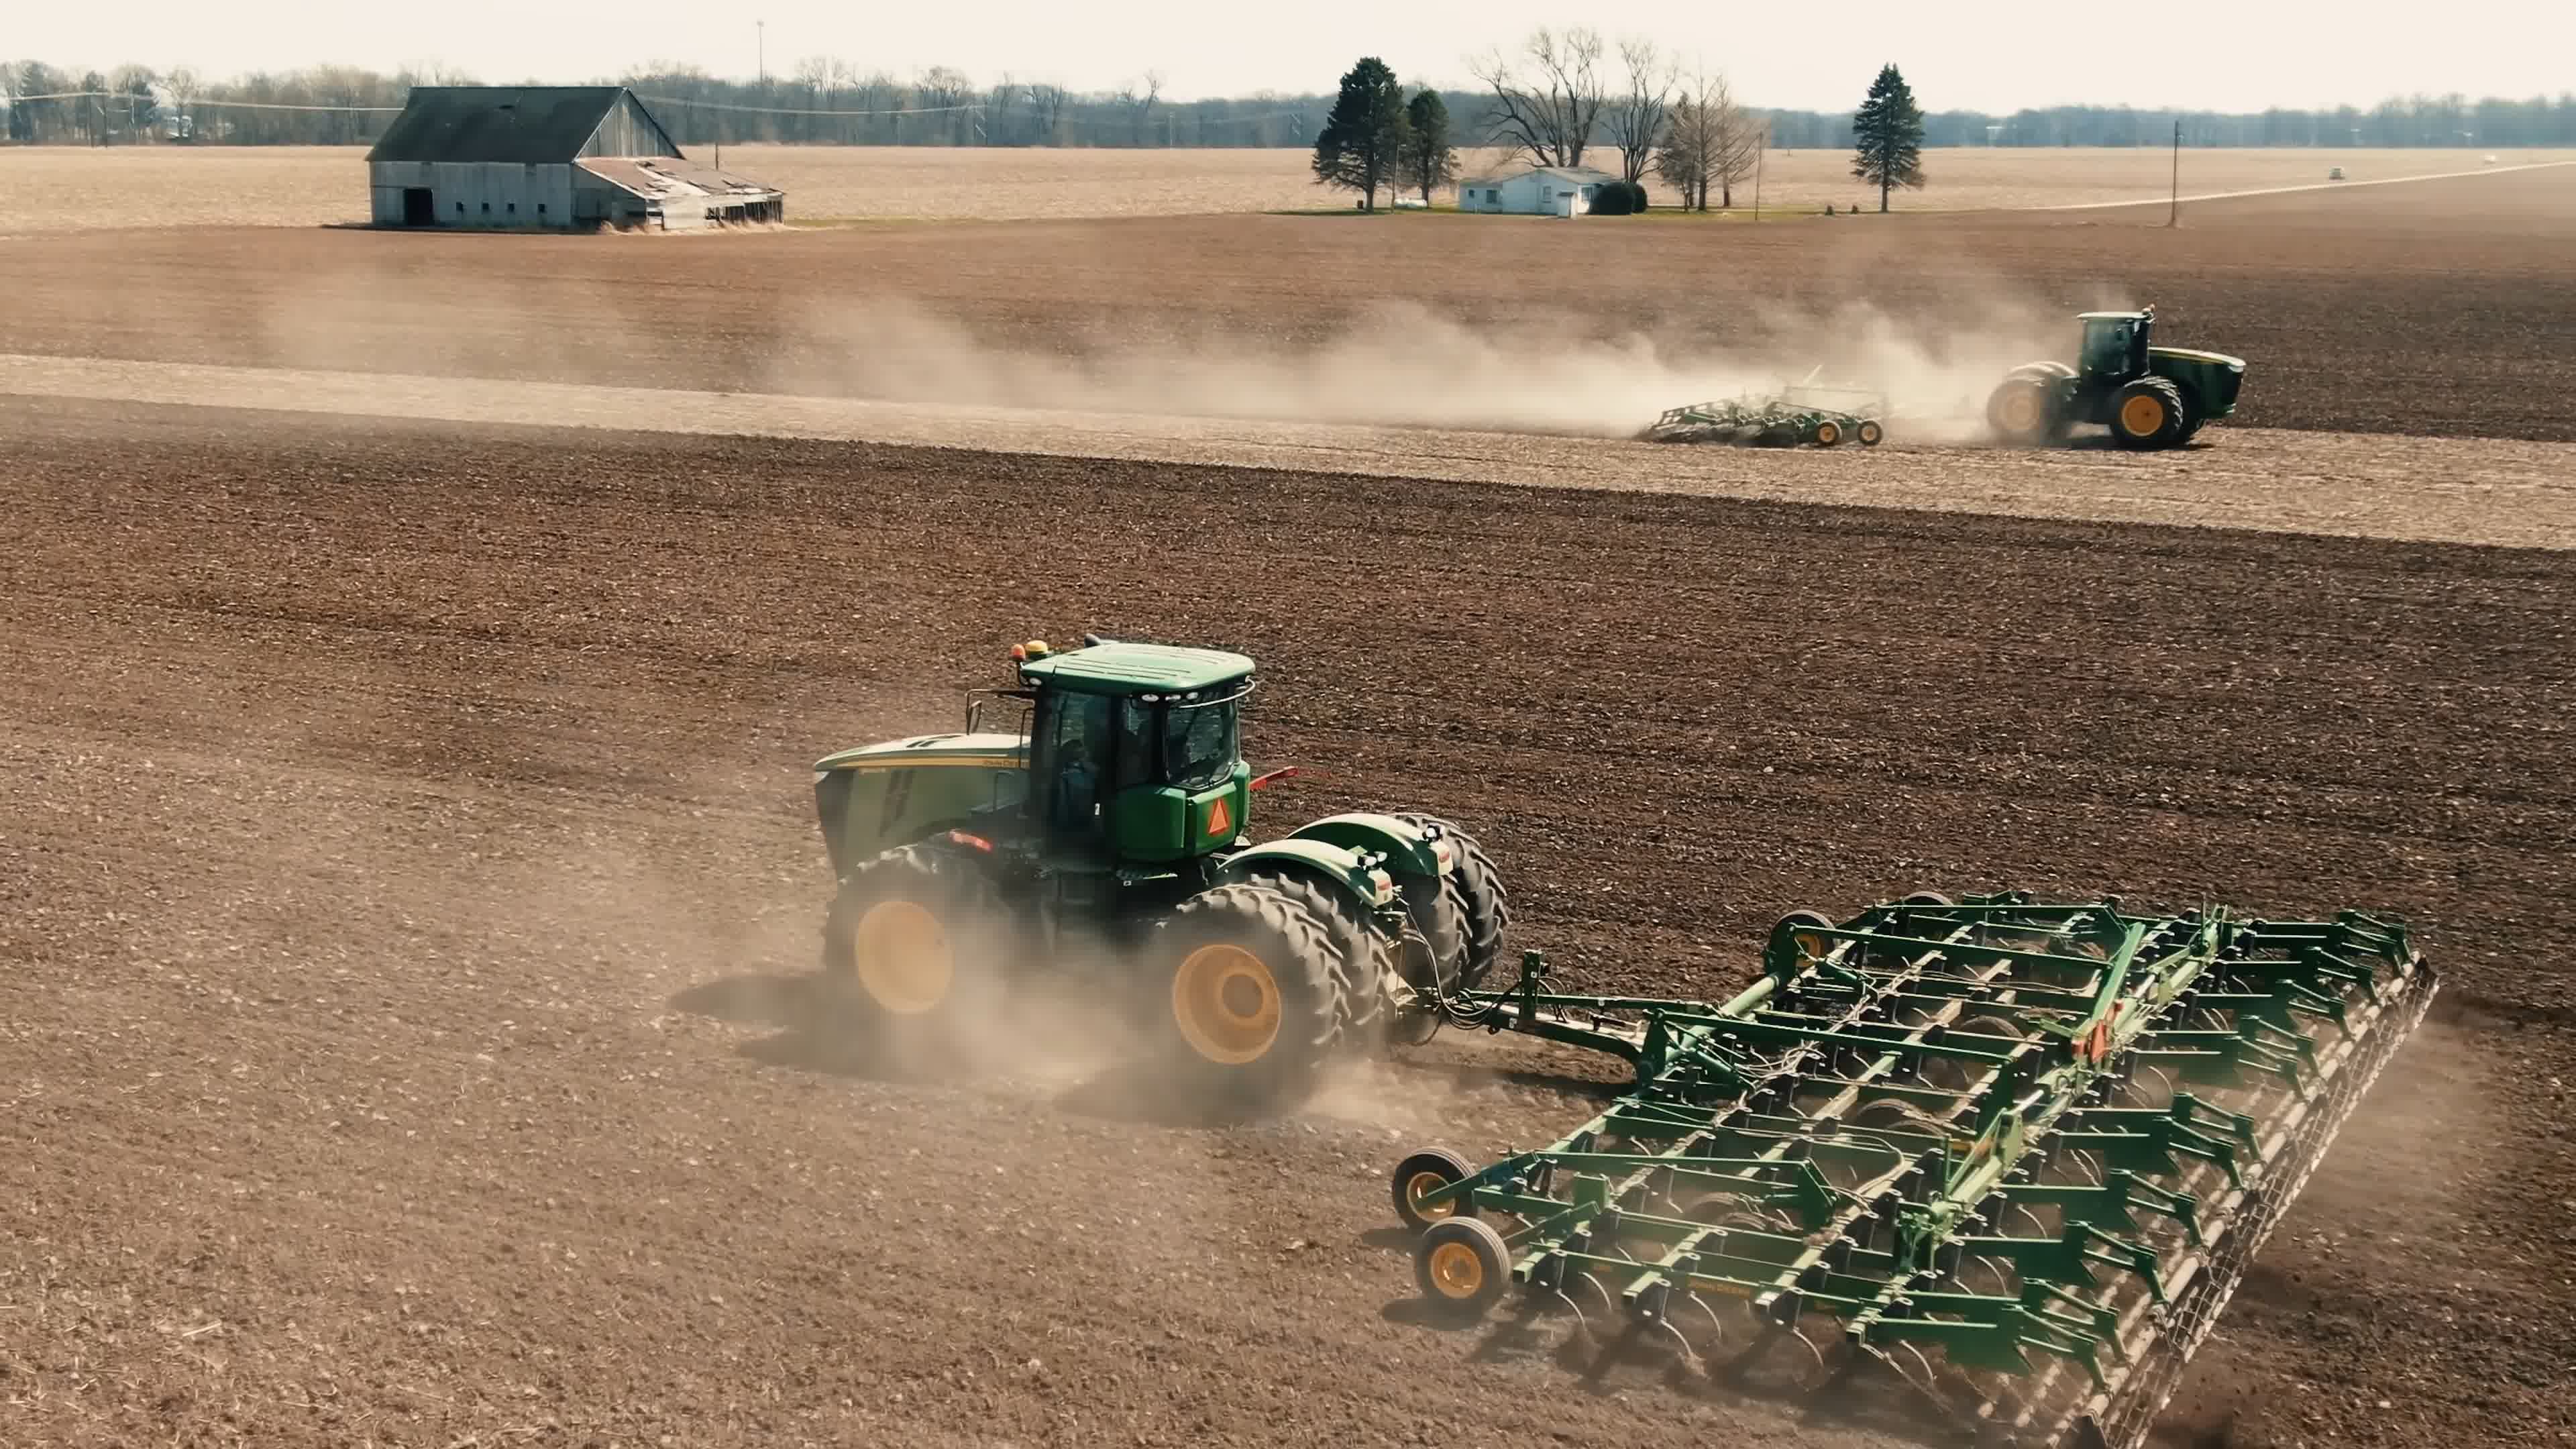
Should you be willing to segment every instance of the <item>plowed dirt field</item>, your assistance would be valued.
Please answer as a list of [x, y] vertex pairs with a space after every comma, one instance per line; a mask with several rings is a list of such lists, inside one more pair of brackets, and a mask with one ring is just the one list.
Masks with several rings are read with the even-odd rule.
[[[968, 1077], [871, 1057], [812, 1029], [806, 985], [826, 890], [805, 768], [829, 747], [949, 724], [1013, 637], [1099, 632], [1240, 646], [1264, 662], [1249, 753], [1322, 772], [1262, 804], [1270, 822], [1362, 804], [1453, 813], [1491, 845], [1519, 898], [1518, 940], [1605, 989], [1711, 994], [1746, 978], [1757, 934], [1786, 909], [2000, 885], [2292, 912], [2370, 904], [2410, 914], [2448, 985], [2246, 1280], [2166, 1419], [2174, 1446], [2562, 1444], [2576, 1438], [2565, 1342], [2576, 1284], [2575, 1072], [2576, 554], [2557, 337], [2576, 319], [2555, 171], [2512, 192], [2362, 192], [2212, 205], [2186, 227], [1950, 220], [1785, 249], [1773, 233], [1509, 229], [1450, 252], [1337, 221], [1267, 218], [652, 241], [149, 232], [0, 243], [0, 976], [0, 1445], [186, 1445], [1876, 1444], [1876, 1432], [1594, 1352], [1551, 1320], [1529, 1333], [1444, 1332], [1420, 1321], [1383, 1174], [1416, 1145], [1481, 1155], [1542, 1140], [1591, 1112], [1599, 1064], [1461, 1036], [1336, 1079], [1308, 1112], [1256, 1128], [1194, 1123], [1133, 1075], [1099, 1004], [1042, 1000], [995, 1027], [1004, 1069]], [[2245, 418], [2184, 455], [2012, 454], [1948, 445], [1758, 457], [1496, 432], [1477, 400], [1552, 354], [1498, 349], [1442, 386], [1411, 365], [1328, 386], [1373, 298], [1402, 297], [1441, 355], [1521, 335], [1520, 276], [1571, 276], [1602, 305], [1545, 310], [1580, 364], [1513, 398], [1664, 365], [1694, 337], [1765, 350], [1860, 296], [1911, 334], [2022, 297], [2062, 343], [2062, 307], [2155, 295], [2178, 335], [2256, 358]], [[1232, 345], [1304, 399], [1241, 424], [1195, 383]]]
[[826, 882], [806, 817], [803, 765], [824, 746], [937, 723], [998, 670], [996, 631], [1102, 630], [1236, 642], [1267, 662], [1254, 753], [1329, 771], [1293, 808], [1436, 803], [1494, 841], [1525, 904], [1525, 937], [1589, 981], [1702, 992], [1739, 980], [1770, 917], [1926, 884], [2003, 884], [2293, 908], [2403, 902], [2451, 975], [2449, 1019], [2411, 1046], [2326, 1164], [2200, 1363], [2174, 1422], [2246, 1444], [2454, 1442], [2563, 1435], [2570, 1406], [2557, 1334], [2575, 1269], [2564, 1082], [2575, 1066], [2567, 954], [2571, 554], [2058, 523], [770, 441], [517, 430], [18, 400], [0, 403], [14, 502], [0, 576], [7, 1078], [0, 1122], [0, 1436], [23, 1443], [1613, 1443], [1854, 1438], [1781, 1409], [1623, 1369], [1590, 1387], [1535, 1343], [1420, 1327], [1380, 1174], [1417, 1142], [1489, 1153], [1588, 1110], [1548, 1059], [1455, 1042], [1351, 1078], [1297, 1121], [1223, 1131], [1170, 1122], [1067, 1026], [1029, 1030], [1005, 1080], [919, 1081], [799, 1034], [795, 996]]

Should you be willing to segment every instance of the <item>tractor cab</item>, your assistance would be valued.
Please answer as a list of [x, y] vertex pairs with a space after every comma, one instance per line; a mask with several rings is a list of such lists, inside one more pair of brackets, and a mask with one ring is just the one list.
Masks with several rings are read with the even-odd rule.
[[1252, 775], [1239, 750], [1240, 708], [1254, 688], [1254, 660], [1231, 652], [1088, 639], [1083, 647], [1058, 651], [1037, 640], [1014, 647], [1013, 656], [1031, 713], [1025, 810], [1033, 832], [1063, 850], [1096, 857], [1104, 864], [1172, 865], [1235, 847], [1244, 829]]
[[2078, 358], [2080, 379], [2089, 387], [2114, 387], [2148, 373], [2153, 307], [2141, 311], [2095, 312], [2079, 314], [2083, 334]]

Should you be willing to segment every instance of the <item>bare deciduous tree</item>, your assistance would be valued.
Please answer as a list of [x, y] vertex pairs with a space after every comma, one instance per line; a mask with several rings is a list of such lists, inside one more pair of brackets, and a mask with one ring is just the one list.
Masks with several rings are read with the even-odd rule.
[[1631, 38], [1620, 41], [1620, 53], [1625, 72], [1625, 91], [1606, 102], [1607, 135], [1622, 157], [1622, 178], [1632, 183], [1643, 181], [1656, 147], [1661, 143], [1678, 75], [1676, 66], [1664, 57], [1652, 40]]
[[1653, 162], [1656, 175], [1681, 193], [1683, 208], [1707, 211], [1712, 187], [1719, 193], [1719, 206], [1731, 207], [1731, 188], [1751, 175], [1763, 138], [1763, 126], [1735, 103], [1723, 73], [1702, 73], [1683, 84], [1671, 107], [1663, 145]]
[[1165, 79], [1160, 70], [1148, 70], [1140, 82], [1131, 84], [1124, 94], [1131, 108], [1134, 144], [1142, 147], [1153, 109], [1157, 104]]
[[1584, 26], [1558, 32], [1542, 27], [1532, 32], [1516, 58], [1496, 52], [1470, 64], [1471, 73], [1493, 92], [1486, 120], [1492, 143], [1542, 166], [1580, 166], [1606, 101], [1598, 73], [1603, 44], [1598, 32]]
[[1052, 84], [1033, 84], [1028, 89], [1028, 97], [1032, 113], [1032, 126], [1035, 144], [1052, 145], [1059, 141], [1061, 124], [1070, 96], [1063, 86]]

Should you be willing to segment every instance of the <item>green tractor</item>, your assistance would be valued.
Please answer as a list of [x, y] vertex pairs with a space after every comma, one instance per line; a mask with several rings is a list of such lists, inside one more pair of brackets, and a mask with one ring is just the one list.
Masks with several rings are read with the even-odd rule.
[[2028, 446], [2060, 443], [2076, 423], [2105, 424], [2120, 446], [2140, 451], [2185, 445], [2204, 423], [2233, 413], [2247, 365], [2243, 359], [2218, 353], [2150, 345], [2155, 310], [2150, 306], [2140, 311], [2079, 313], [2083, 331], [2078, 369], [2050, 360], [2014, 368], [1988, 399], [1987, 418], [1994, 432], [2007, 442]]
[[824, 974], [836, 1000], [869, 1032], [898, 1034], [933, 1052], [966, 1046], [1013, 978], [1087, 955], [1070, 945], [1104, 946], [1189, 1091], [1224, 1108], [1260, 1110], [1294, 1105], [1335, 1055], [1433, 1020], [1442, 997], [1483, 980], [1500, 954], [1509, 905], [1487, 853], [1452, 823], [1419, 814], [1346, 813], [1315, 821], [1264, 845], [1246, 836], [1252, 796], [1295, 773], [1294, 767], [1256, 775], [1239, 754], [1239, 714], [1255, 686], [1253, 659], [1236, 653], [1087, 638], [1081, 647], [1056, 651], [1040, 640], [1011, 648], [1018, 687], [994, 692], [1022, 707], [1015, 731], [981, 730], [982, 703], [970, 707], [966, 732], [906, 738], [836, 753], [815, 766], [817, 812], [838, 887], [824, 930]]

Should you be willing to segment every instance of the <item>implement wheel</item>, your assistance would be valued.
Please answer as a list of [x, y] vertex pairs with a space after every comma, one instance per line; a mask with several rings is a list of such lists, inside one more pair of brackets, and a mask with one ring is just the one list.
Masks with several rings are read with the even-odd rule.
[[1814, 430], [1813, 441], [1817, 446], [1829, 448], [1836, 446], [1842, 441], [1843, 430], [1840, 424], [1829, 419], [1818, 422]]
[[1417, 1244], [1414, 1255], [1417, 1284], [1425, 1300], [1440, 1317], [1455, 1323], [1471, 1322], [1484, 1316], [1499, 1301], [1511, 1282], [1511, 1254], [1499, 1230], [1477, 1218], [1450, 1218], [1431, 1224]]
[[1865, 419], [1859, 423], [1855, 431], [1855, 439], [1865, 447], [1876, 447], [1883, 441], [1884, 433], [1882, 425], [1875, 419]]
[[1159, 956], [1169, 974], [1168, 1017], [1173, 1060], [1210, 1097], [1243, 1109], [1286, 1108], [1302, 1100], [1338, 1047], [1344, 1015], [1330, 927], [1268, 881], [1220, 886], [1183, 903], [1162, 925]]
[[1391, 1179], [1391, 1192], [1397, 1216], [1408, 1227], [1423, 1229], [1438, 1221], [1473, 1215], [1472, 1206], [1464, 1199], [1454, 1199], [1426, 1208], [1418, 1202], [1423, 1195], [1473, 1176], [1473, 1169], [1462, 1159], [1444, 1150], [1433, 1149], [1410, 1154], [1398, 1164]]

